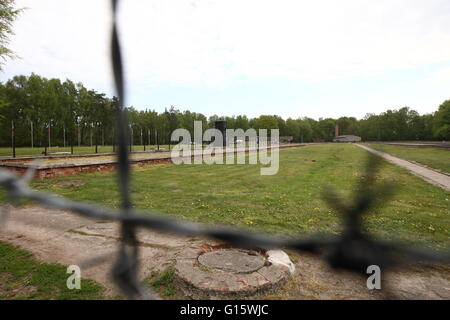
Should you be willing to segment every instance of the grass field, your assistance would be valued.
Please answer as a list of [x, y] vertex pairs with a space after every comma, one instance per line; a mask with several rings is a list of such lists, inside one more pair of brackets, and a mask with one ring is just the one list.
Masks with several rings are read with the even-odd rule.
[[416, 148], [399, 146], [376, 144], [366, 144], [376, 150], [384, 152], [403, 159], [417, 162], [417, 163], [425, 165], [431, 168], [437, 169], [443, 172], [450, 173], [450, 150], [441, 149], [433, 148]]
[[85, 279], [81, 279], [81, 288], [72, 290], [67, 289], [66, 281], [70, 274], [66, 273], [67, 269], [64, 265], [41, 263], [36, 260], [31, 253], [13, 246], [7, 243], [0, 242], [0, 299], [11, 299], [26, 300], [30, 299], [43, 300], [51, 299], [66, 300], [93, 300], [104, 299], [103, 293], [104, 288], [99, 284], [91, 280]]
[[[349, 144], [328, 144], [280, 150], [280, 169], [277, 175], [261, 177], [259, 165], [182, 165], [162, 164], [135, 169], [133, 173], [132, 196], [135, 207], [163, 212], [195, 221], [228, 224], [253, 229], [292, 234], [299, 233], [303, 235], [318, 232], [340, 233], [340, 216], [329, 208], [322, 198], [323, 186], [331, 185], [348, 199], [353, 194], [368, 152]], [[382, 207], [373, 208], [365, 220], [368, 229], [384, 239], [398, 238], [413, 242], [420, 242], [426, 246], [450, 248], [450, 193], [427, 183], [406, 171], [384, 161], [382, 169], [377, 176], [377, 182], [392, 181], [397, 184], [396, 192], [390, 201], [384, 202]], [[56, 193], [74, 199], [99, 203], [111, 207], [119, 207], [119, 201], [116, 178], [114, 173], [93, 173], [32, 182], [35, 188]], [[62, 180], [77, 180], [86, 184], [75, 187], [66, 187], [55, 184]]]
[[[16, 157], [35, 156], [43, 156], [44, 147], [26, 148], [28, 147], [21, 147], [16, 149]], [[77, 145], [74, 149], [74, 155], [95, 154], [95, 146], [83, 146], [79, 147]], [[12, 148], [8, 148], [2, 147], [0, 150], [0, 157], [12, 157]], [[48, 149], [48, 152], [70, 152], [72, 148], [68, 147], [53, 147]], [[98, 153], [109, 153], [113, 152], [113, 146], [98, 146]], [[136, 145], [132, 147], [132, 152], [144, 151], [144, 147]], [[146, 150], [156, 149], [156, 146], [146, 146]], [[160, 148], [168, 148], [168, 145], [161, 145]]]

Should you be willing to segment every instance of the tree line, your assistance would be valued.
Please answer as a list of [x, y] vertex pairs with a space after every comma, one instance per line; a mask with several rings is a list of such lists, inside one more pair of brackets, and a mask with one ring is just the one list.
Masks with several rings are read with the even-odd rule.
[[[118, 101], [116, 97], [108, 97], [104, 94], [87, 88], [81, 83], [75, 83], [70, 80], [48, 79], [35, 74], [28, 76], [16, 76], [0, 85], [0, 146], [11, 146], [13, 134], [15, 146], [28, 146], [43, 147], [47, 146], [110, 145], [115, 141], [116, 110]], [[450, 100], [446, 100], [435, 113], [422, 115], [406, 106], [396, 110], [388, 110], [380, 114], [367, 114], [364, 118], [359, 120], [353, 117], [314, 119], [306, 117], [295, 119], [289, 118], [285, 120], [278, 115], [265, 115], [255, 118], [249, 118], [244, 115], [225, 117], [214, 115], [209, 117], [189, 110], [181, 111], [173, 106], [160, 113], [152, 109], [138, 110], [131, 106], [127, 108], [130, 125], [130, 143], [136, 145], [170, 144], [170, 133], [177, 128], [188, 129], [193, 137], [194, 121], [202, 121], [204, 130], [214, 127], [215, 120], [227, 120], [227, 128], [256, 129], [280, 129], [280, 136], [293, 136], [293, 142], [331, 141], [335, 134], [335, 125], [339, 125], [340, 135], [351, 134], [358, 135], [367, 141], [376, 140], [381, 141], [404, 140], [450, 140]]]

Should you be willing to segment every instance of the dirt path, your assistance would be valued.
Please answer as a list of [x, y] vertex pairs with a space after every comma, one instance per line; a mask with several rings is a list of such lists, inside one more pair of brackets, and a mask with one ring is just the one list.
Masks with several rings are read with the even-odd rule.
[[368, 151], [385, 159], [390, 162], [408, 170], [413, 174], [421, 178], [427, 182], [440, 187], [446, 190], [450, 191], [450, 176], [411, 162], [391, 155], [380, 151], [375, 150], [367, 146], [356, 144], [359, 147]]
[[[118, 229], [116, 223], [89, 220], [67, 212], [51, 210], [35, 206], [28, 206], [20, 208], [14, 208], [5, 228], [0, 231], [0, 240], [10, 242], [34, 253], [39, 260], [67, 265], [78, 265], [91, 258], [115, 252], [118, 244]], [[346, 272], [336, 272], [329, 269], [325, 263], [315, 257], [287, 251], [296, 266], [296, 274], [280, 291], [256, 297], [259, 298], [296, 299], [381, 299], [385, 296], [379, 291], [371, 291], [366, 288], [366, 279]], [[450, 299], [450, 268], [430, 268], [424, 269], [418, 267], [412, 270], [393, 272], [383, 276], [383, 285], [387, 283], [398, 298], [415, 299]], [[138, 234], [141, 242], [141, 278], [145, 278], [155, 272], [162, 272], [171, 264], [183, 250], [198, 248], [203, 244], [218, 244], [211, 240], [192, 237], [183, 237], [158, 233], [142, 229]], [[118, 294], [109, 278], [109, 271], [114, 256], [91, 268], [82, 268], [82, 277], [91, 278], [103, 284], [108, 290], [108, 294]]]

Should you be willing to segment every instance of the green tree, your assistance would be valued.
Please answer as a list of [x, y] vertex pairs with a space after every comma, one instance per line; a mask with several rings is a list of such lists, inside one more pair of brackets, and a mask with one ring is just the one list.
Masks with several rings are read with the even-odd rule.
[[[78, 145], [78, 136], [82, 145], [113, 143], [116, 123], [117, 97], [110, 98], [103, 94], [87, 88], [81, 83], [74, 84], [71, 80], [48, 79], [33, 73], [29, 76], [17, 75], [4, 83], [0, 83], [0, 127], [4, 128], [4, 133], [0, 137], [0, 146], [11, 146], [11, 125], [14, 121], [15, 131], [15, 145], [20, 146], [30, 146], [32, 138], [35, 146], [46, 146], [48, 142], [48, 127], [51, 127], [51, 146], [62, 145], [65, 139], [66, 145]], [[331, 118], [315, 120], [310, 118], [284, 119], [276, 115], [263, 115], [257, 118], [248, 119], [245, 115], [226, 117], [214, 115], [208, 118], [202, 114], [186, 110], [181, 112], [173, 106], [161, 113], [154, 110], [137, 110], [132, 107], [127, 108], [130, 121], [133, 131], [133, 140], [136, 145], [142, 142], [154, 145], [157, 131], [160, 144], [168, 143], [171, 132], [178, 128], [184, 128], [190, 131], [193, 137], [193, 125], [196, 120], [201, 121], [205, 130], [214, 126], [214, 121], [221, 119], [227, 120], [228, 128], [255, 129], [280, 129], [280, 136], [293, 136], [296, 142], [309, 142], [315, 139], [324, 139], [329, 141], [334, 137], [335, 123], [339, 124], [341, 134], [358, 134], [365, 140], [425, 140], [450, 138], [450, 100], [446, 100], [434, 114], [419, 115], [416, 111], [406, 107], [394, 110], [389, 109], [379, 114], [368, 114], [361, 120], [351, 117]]]
[[328, 119], [319, 119], [319, 120], [317, 124], [315, 135], [317, 139], [318, 138], [323, 139], [327, 141], [331, 141], [335, 134], [335, 120], [330, 118], [326, 118]]
[[300, 132], [299, 133], [299, 142], [303, 143], [304, 142], [311, 142], [313, 139], [313, 125], [316, 121], [312, 119], [306, 117], [302, 119], [298, 119]]
[[286, 135], [288, 136], [292, 136], [295, 142], [301, 141], [300, 140], [300, 124], [298, 120], [293, 120], [295, 119], [288, 118], [286, 121]]
[[279, 122], [277, 117], [276, 116], [268, 115], [261, 115], [259, 118], [255, 119], [254, 124], [254, 128], [257, 129], [268, 129], [266, 130], [274, 129], [278, 129], [279, 127]]
[[435, 114], [434, 127], [434, 132], [437, 137], [440, 138], [448, 140], [450, 139], [450, 100], [446, 100], [440, 105], [438, 110]]
[[250, 127], [249, 121], [246, 115], [240, 115], [236, 117], [235, 125], [237, 129], [242, 129], [245, 131], [249, 129]]

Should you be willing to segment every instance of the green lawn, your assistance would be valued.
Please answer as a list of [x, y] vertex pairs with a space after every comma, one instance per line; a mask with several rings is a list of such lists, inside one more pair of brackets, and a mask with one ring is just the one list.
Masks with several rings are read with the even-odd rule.
[[443, 172], [450, 173], [450, 150], [441, 149], [433, 148], [416, 148], [399, 146], [376, 144], [366, 144], [375, 150], [381, 151], [406, 160], [410, 160], [428, 166], [428, 167], [437, 169]]
[[91, 280], [81, 279], [81, 288], [72, 290], [67, 289], [66, 281], [70, 274], [66, 273], [67, 269], [64, 265], [41, 263], [36, 260], [31, 253], [4, 242], [0, 242], [0, 299], [15, 299], [26, 300], [31, 299], [44, 300], [51, 299], [66, 300], [70, 299], [81, 300], [94, 300], [103, 299], [104, 288], [99, 284]]
[[[337, 213], [329, 208], [321, 196], [324, 186], [331, 185], [347, 198], [352, 195], [368, 152], [349, 144], [328, 144], [280, 150], [280, 169], [277, 175], [261, 177], [259, 165], [182, 165], [162, 164], [135, 169], [133, 174], [132, 195], [135, 207], [160, 211], [195, 221], [227, 224], [274, 232], [305, 235], [317, 232], [329, 232], [340, 234], [340, 219]], [[398, 238], [430, 246], [450, 248], [450, 193], [423, 181], [405, 170], [383, 161], [382, 169], [377, 176], [378, 181], [394, 181], [398, 186], [391, 200], [372, 210], [366, 221], [368, 229], [384, 239]], [[32, 182], [34, 187], [74, 199], [91, 201], [112, 207], [119, 205], [116, 177], [114, 173], [93, 173]], [[55, 184], [62, 180], [75, 180], [85, 182], [84, 186], [72, 187], [63, 187]]]
[[[44, 147], [37, 147], [33, 148], [29, 147], [21, 147], [16, 149], [16, 157], [33, 156], [43, 156], [42, 152], [44, 151]], [[78, 147], [74, 147], [74, 155], [95, 154], [95, 146], [84, 146]], [[2, 147], [0, 150], [0, 157], [12, 157], [12, 148], [8, 148]], [[70, 147], [53, 147], [48, 149], [48, 152], [68, 152], [72, 151]], [[113, 152], [113, 146], [98, 146], [98, 153], [109, 153]], [[144, 151], [144, 147], [136, 145], [132, 147], [132, 152]], [[155, 149], [157, 146], [146, 146], [146, 150]], [[168, 148], [168, 145], [161, 145], [160, 148]]]

